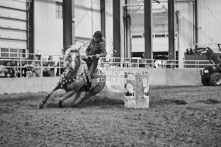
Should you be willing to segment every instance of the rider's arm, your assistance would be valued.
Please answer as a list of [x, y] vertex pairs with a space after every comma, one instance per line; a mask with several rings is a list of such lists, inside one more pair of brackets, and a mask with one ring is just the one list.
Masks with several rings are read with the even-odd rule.
[[105, 42], [101, 42], [100, 46], [101, 54], [100, 52], [100, 57], [106, 57], [107, 54], [105, 46]]
[[89, 45], [86, 50], [86, 55], [89, 55], [89, 49], [90, 51]]
[[92, 43], [92, 41], [91, 41], [86, 49], [86, 55], [88, 56], [91, 49], [90, 46]]

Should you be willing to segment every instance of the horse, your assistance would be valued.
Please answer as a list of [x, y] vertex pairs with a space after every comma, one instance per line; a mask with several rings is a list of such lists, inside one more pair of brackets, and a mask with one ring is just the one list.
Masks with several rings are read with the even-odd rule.
[[[87, 70], [87, 66], [85, 60], [83, 60], [85, 56], [81, 56], [79, 50], [84, 47], [84, 45], [76, 46], [78, 45], [73, 45], [68, 48], [65, 52], [65, 54], [64, 59], [67, 64], [65, 65], [66, 67], [60, 79], [56, 85], [44, 98], [39, 105], [39, 109], [42, 109], [47, 102], [50, 97], [56, 90], [60, 89], [64, 89], [67, 93], [58, 101], [58, 105], [59, 107], [63, 107], [63, 102], [67, 99], [71, 97], [75, 94], [73, 102], [73, 106], [75, 106], [81, 103], [100, 92], [104, 87], [106, 82], [106, 77], [105, 75], [102, 71], [96, 72], [100, 74], [98, 74], [91, 79], [89, 71]], [[90, 88], [87, 87], [88, 79], [91, 84]], [[84, 96], [80, 98], [81, 92], [85, 92]], [[89, 58], [91, 57], [90, 55]]]

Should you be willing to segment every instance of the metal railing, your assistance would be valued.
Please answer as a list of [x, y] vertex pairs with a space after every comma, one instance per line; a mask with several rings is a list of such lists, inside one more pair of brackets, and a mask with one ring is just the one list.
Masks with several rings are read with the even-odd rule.
[[[39, 60], [18, 58], [20, 59], [0, 59], [0, 77], [9, 77], [47, 77], [60, 76], [63, 72], [64, 71], [63, 64], [63, 60], [57, 61]], [[129, 68], [205, 68], [206, 66], [213, 65], [208, 62], [210, 61], [202, 60], [186, 60], [182, 61], [174, 60], [152, 60], [144, 59], [124, 58], [120, 58], [115, 57], [111, 58], [100, 58], [98, 65], [102, 68], [103, 67], [108, 67]]]
[[99, 66], [104, 67], [109, 67], [113, 66], [122, 68], [125, 67], [134, 68], [132, 67], [147, 68], [205, 68], [206, 66], [213, 65], [209, 61], [205, 60], [181, 60], [183, 61], [175, 60], [158, 60], [152, 59], [154, 60], [146, 59], [128, 58], [123, 58], [115, 57], [113, 58], [108, 58], [110, 59], [105, 58], [101, 58], [99, 61]]
[[39, 60], [20, 59], [0, 59], [0, 76], [1, 78], [6, 77], [45, 77], [60, 76], [62, 73], [64, 69], [63, 68], [63, 61], [57, 61]]

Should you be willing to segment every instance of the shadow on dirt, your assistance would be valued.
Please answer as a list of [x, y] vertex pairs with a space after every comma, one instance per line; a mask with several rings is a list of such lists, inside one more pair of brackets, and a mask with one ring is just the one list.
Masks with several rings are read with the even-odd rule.
[[12, 113], [15, 112], [7, 108], [0, 108], [0, 115], [3, 114]]
[[[99, 106], [103, 106], [101, 107], [107, 106], [105, 107], [112, 106], [110, 107], [115, 106], [124, 106], [124, 101], [122, 100], [115, 99], [104, 97], [106, 98], [101, 98], [97, 97], [92, 99], [91, 99], [84, 102], [83, 103], [76, 106], [74, 106], [70, 103], [66, 102], [63, 104], [63, 108], [82, 108], [86, 107]], [[50, 102], [45, 106], [48, 108], [58, 108], [58, 103], [56, 102]]]
[[[92, 107], [94, 106], [103, 108], [107, 108], [115, 106], [115, 107], [119, 107], [124, 106], [124, 101], [119, 99], [115, 99], [106, 97], [95, 97], [95, 98], [88, 100], [83, 103], [76, 106], [73, 106], [70, 102], [66, 102], [63, 104], [63, 108], [70, 108], [68, 107], [75, 108], [79, 108]], [[165, 105], [184, 105], [188, 104], [185, 100], [171, 99], [159, 99], [161, 100], [154, 101], [150, 101], [150, 105], [154, 106]], [[58, 103], [56, 102], [50, 102], [45, 106], [48, 108], [58, 108]]]
[[31, 93], [27, 93], [23, 94], [18, 94], [4, 95], [0, 95], [1, 99], [0, 98], [0, 102], [4, 103], [2, 102], [14, 102], [18, 101], [20, 102], [25, 101], [29, 101], [38, 100], [44, 97], [45, 93], [37, 93], [39, 94]]
[[109, 105], [111, 106], [116, 105], [124, 105], [124, 101], [123, 100], [115, 99], [106, 97], [104, 98], [97, 98], [89, 100], [79, 105], [80, 106], [84, 107], [85, 105], [85, 107], [90, 106], [94, 106]]
[[178, 105], [184, 105], [188, 104], [185, 100], [171, 99], [161, 99], [152, 103], [154, 105], [169, 105], [173, 104]]
[[195, 102], [197, 103], [201, 103], [208, 104], [220, 104], [221, 102], [221, 101], [214, 99], [209, 99], [205, 100], [201, 100]]

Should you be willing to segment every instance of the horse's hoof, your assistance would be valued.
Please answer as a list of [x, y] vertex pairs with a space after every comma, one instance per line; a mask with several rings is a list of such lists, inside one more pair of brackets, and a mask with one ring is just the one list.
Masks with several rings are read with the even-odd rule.
[[63, 107], [63, 103], [62, 100], [59, 100], [58, 104], [59, 108], [62, 108]]
[[39, 104], [38, 108], [41, 109], [43, 109], [44, 105], [45, 104], [40, 103], [42, 104]]

